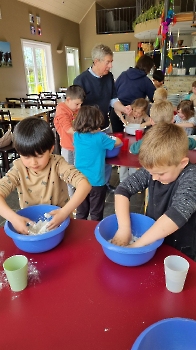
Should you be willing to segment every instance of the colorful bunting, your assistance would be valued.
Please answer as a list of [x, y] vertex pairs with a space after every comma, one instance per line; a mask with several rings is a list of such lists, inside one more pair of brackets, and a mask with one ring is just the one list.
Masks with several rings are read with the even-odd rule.
[[172, 49], [171, 47], [168, 54], [168, 57], [172, 60], [173, 60]]
[[168, 69], [167, 74], [171, 73], [173, 69], [171, 63], [170, 64], [170, 65]]

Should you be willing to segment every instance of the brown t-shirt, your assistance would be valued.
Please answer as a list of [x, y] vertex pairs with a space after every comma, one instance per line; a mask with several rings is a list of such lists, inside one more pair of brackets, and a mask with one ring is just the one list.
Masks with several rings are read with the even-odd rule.
[[21, 159], [15, 160], [12, 168], [8, 172], [0, 181], [0, 192], [6, 197], [16, 188], [17, 188], [19, 199], [21, 209], [22, 208], [34, 205], [43, 204], [48, 204], [63, 207], [69, 199], [67, 188], [68, 183], [72, 185], [76, 188], [78, 184], [82, 179], [86, 179], [86, 177], [72, 165], [68, 164], [62, 156], [52, 154], [48, 164], [43, 171], [37, 174], [23, 165]]

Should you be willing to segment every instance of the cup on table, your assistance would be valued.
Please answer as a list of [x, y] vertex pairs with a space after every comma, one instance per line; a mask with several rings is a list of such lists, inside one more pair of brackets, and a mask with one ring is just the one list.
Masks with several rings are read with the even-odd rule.
[[26, 288], [27, 284], [27, 271], [28, 259], [23, 255], [14, 255], [4, 261], [3, 266], [5, 272], [8, 279], [8, 281], [12, 290], [16, 292], [21, 291]]
[[122, 144], [121, 150], [125, 151], [128, 150], [129, 140], [128, 138], [123, 138], [122, 140], [123, 146]]
[[21, 103], [21, 106], [22, 112], [25, 108], [25, 103]]
[[123, 133], [114, 133], [114, 136], [117, 137], [122, 140], [123, 138]]
[[137, 130], [135, 131], [136, 141], [137, 141], [141, 139], [142, 139], [143, 134], [143, 130]]
[[166, 288], [170, 291], [174, 293], [178, 293], [182, 291], [183, 289], [187, 274], [188, 273], [189, 265], [188, 261], [180, 256], [176, 255], [172, 255], [165, 258], [164, 261], [165, 274]]

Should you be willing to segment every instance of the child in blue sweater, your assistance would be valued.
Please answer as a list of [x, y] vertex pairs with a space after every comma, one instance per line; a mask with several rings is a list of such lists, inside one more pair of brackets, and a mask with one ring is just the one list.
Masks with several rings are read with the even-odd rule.
[[116, 146], [120, 145], [121, 140], [117, 138], [112, 138], [100, 131], [102, 126], [104, 123], [104, 118], [100, 110], [93, 106], [82, 106], [78, 113], [73, 125], [75, 132], [73, 136], [75, 151], [75, 167], [84, 174], [85, 174], [92, 186], [92, 189], [86, 198], [77, 209], [76, 219], [87, 219], [90, 211], [91, 220], [99, 221], [103, 219], [103, 213], [106, 193], [105, 174], [105, 163], [106, 151], [107, 149], [111, 150]]

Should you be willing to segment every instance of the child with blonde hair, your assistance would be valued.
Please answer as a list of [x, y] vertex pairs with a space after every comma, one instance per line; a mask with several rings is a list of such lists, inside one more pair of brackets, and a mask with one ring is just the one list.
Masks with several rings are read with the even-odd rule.
[[[171, 102], [166, 100], [167, 101], [160, 101], [153, 104], [150, 111], [150, 120], [151, 126], [161, 122], [169, 123], [173, 123], [174, 122], [174, 118], [173, 105]], [[130, 153], [137, 154], [139, 153], [140, 147], [143, 141], [143, 137], [142, 139], [133, 143], [130, 148]], [[192, 138], [188, 138], [189, 142], [189, 149], [194, 149], [196, 146], [196, 141]]]
[[187, 135], [191, 135], [194, 134], [195, 127], [196, 125], [196, 121], [194, 107], [193, 101], [185, 100], [183, 101], [181, 101], [177, 107], [177, 115], [175, 115], [174, 122], [178, 124], [186, 130]]
[[143, 98], [139, 98], [138, 100], [137, 98], [131, 106], [132, 107], [132, 111], [130, 115], [125, 117], [125, 119], [122, 114], [123, 113], [118, 112], [118, 115], [122, 122], [126, 125], [130, 123], [139, 124], [143, 123], [144, 122], [149, 121], [149, 116], [147, 115], [148, 107], [148, 101]]
[[[148, 105], [148, 101], [143, 98], [139, 98], [138, 100], [137, 98], [131, 106], [132, 108], [132, 112], [130, 116], [128, 118], [127, 115], [125, 120], [124, 117], [118, 113], [119, 116], [122, 122], [126, 125], [130, 123], [137, 124], [148, 122], [150, 123], [150, 119], [148, 115], [147, 116]], [[136, 170], [135, 169], [126, 167], [125, 166], [121, 166], [119, 172], [119, 177], [120, 181], [122, 181], [127, 177], [129, 173], [131, 173]]]
[[161, 87], [159, 88], [158, 88], [155, 90], [153, 98], [154, 102], [162, 101], [167, 100], [167, 98], [168, 94], [166, 89], [162, 87]]
[[[165, 242], [185, 254], [193, 260], [196, 255], [196, 238], [195, 234], [196, 230], [196, 165], [189, 163], [188, 152], [188, 139], [185, 130], [174, 124], [162, 123], [158, 123], [148, 130], [144, 137], [139, 154], [139, 160], [142, 167], [133, 174], [128, 177], [124, 182], [120, 183], [115, 192], [115, 207], [118, 223], [118, 229], [112, 241], [114, 245], [127, 246], [133, 248], [149, 245], [159, 239], [165, 238]], [[144, 233], [137, 241], [130, 245], [131, 237], [131, 226], [129, 210], [129, 201], [132, 195], [145, 190], [148, 187], [149, 196], [147, 210], [147, 215], [156, 221], [151, 228]]]

